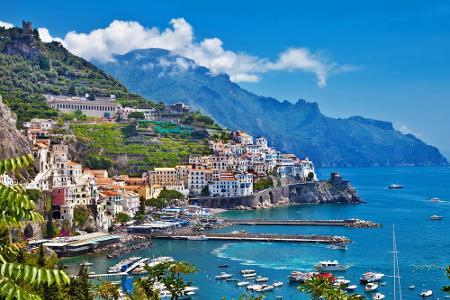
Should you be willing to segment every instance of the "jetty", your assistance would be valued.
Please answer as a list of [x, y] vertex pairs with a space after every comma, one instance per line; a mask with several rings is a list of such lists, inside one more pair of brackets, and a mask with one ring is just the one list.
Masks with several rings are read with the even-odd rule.
[[380, 227], [381, 225], [377, 223], [371, 221], [356, 219], [334, 220], [278, 220], [256, 219], [226, 219], [226, 222], [232, 225], [266, 225], [297, 226], [338, 226], [360, 228], [367, 228]]
[[271, 234], [262, 234], [240, 233], [203, 233], [201, 234], [192, 235], [182, 234], [173, 235], [165, 234], [152, 234], [151, 237], [155, 239], [167, 239], [180, 240], [184, 239], [188, 240], [194, 236], [204, 236], [206, 241], [214, 240], [227, 241], [263, 242], [279, 242], [302, 243], [338, 244], [346, 244], [352, 241], [346, 237], [342, 236], [314, 235], [293, 235]]

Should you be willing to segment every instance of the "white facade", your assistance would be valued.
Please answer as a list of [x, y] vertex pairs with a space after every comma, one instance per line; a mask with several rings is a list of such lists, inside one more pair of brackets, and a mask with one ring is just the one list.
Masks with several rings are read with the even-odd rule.
[[225, 174], [221, 174], [218, 180], [211, 181], [208, 185], [209, 192], [211, 196], [226, 197], [230, 197], [247, 196], [253, 194], [253, 174], [238, 174], [234, 175], [230, 173]]

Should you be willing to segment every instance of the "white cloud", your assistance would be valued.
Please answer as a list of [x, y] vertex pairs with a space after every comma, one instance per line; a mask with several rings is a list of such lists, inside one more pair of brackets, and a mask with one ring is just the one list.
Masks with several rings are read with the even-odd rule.
[[11, 23], [0, 21], [0, 27], [3, 27], [7, 29], [15, 26]]
[[[114, 61], [114, 55], [123, 54], [136, 49], [161, 48], [194, 60], [197, 64], [209, 68], [213, 74], [227, 73], [234, 82], [244, 81], [249, 82], [259, 81], [262, 74], [272, 71], [300, 71], [313, 73], [317, 79], [318, 86], [322, 87], [326, 85], [327, 80], [330, 75], [354, 70], [355, 67], [347, 65], [340, 65], [327, 59], [321, 54], [302, 47], [292, 47], [280, 53], [277, 59], [273, 61], [269, 59], [259, 57], [245, 53], [225, 49], [222, 40], [216, 37], [204, 39], [200, 41], [195, 40], [193, 27], [183, 18], [170, 20], [171, 26], [162, 30], [156, 27], [147, 28], [137, 22], [114, 20], [106, 28], [96, 29], [88, 33], [78, 33], [74, 31], [68, 32], [63, 39], [52, 37], [46, 28], [39, 28], [39, 32], [43, 40], [47, 42], [53, 40], [59, 41], [73, 53], [89, 60], [108, 61]], [[180, 70], [186, 70], [190, 67], [185, 60], [178, 63]]]

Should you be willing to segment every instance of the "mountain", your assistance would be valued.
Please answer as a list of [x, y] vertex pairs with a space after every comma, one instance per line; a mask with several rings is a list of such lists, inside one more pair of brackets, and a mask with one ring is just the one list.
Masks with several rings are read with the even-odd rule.
[[321, 166], [383, 166], [406, 165], [439, 165], [448, 163], [437, 148], [426, 144], [411, 134], [403, 134], [393, 128], [392, 123], [355, 116], [348, 118], [330, 118], [321, 113], [318, 104], [300, 100], [294, 103], [256, 95], [231, 82], [226, 74], [213, 75], [208, 68], [199, 66], [192, 60], [161, 49], [146, 49], [133, 51], [123, 55], [116, 56], [114, 61], [106, 63], [94, 62], [99, 67], [121, 81], [131, 90], [156, 101], [163, 101], [169, 104], [181, 101], [214, 118], [220, 125], [233, 129], [242, 129], [256, 136], [266, 136], [273, 145], [285, 151], [294, 153], [303, 157], [307, 156]]

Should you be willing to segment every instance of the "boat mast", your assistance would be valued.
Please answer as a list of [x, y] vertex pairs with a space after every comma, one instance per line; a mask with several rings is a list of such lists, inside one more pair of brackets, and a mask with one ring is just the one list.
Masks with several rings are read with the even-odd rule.
[[393, 247], [393, 252], [392, 250], [393, 256], [393, 273], [394, 271], [393, 278], [393, 285], [394, 295], [393, 299], [396, 300], [396, 262], [395, 237], [395, 226], [393, 223], [392, 230], [393, 230], [392, 235], [393, 241], [392, 239]]

